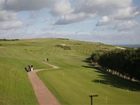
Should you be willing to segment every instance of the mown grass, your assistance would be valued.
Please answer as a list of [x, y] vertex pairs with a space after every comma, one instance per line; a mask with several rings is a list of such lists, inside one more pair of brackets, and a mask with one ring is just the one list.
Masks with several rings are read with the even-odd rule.
[[[28, 80], [26, 72], [24, 71], [24, 67], [29, 64], [33, 64], [36, 69], [46, 68], [46, 71], [42, 71], [38, 73], [39, 76], [43, 81], [46, 85], [53, 93], [55, 95], [62, 105], [90, 105], [90, 101], [89, 94], [96, 94], [100, 95], [96, 98], [94, 100], [95, 105], [139, 105], [140, 103], [139, 96], [140, 98], [140, 86], [134, 83], [129, 82], [113, 76], [96, 69], [90, 67], [84, 60], [89, 57], [92, 52], [106, 51], [115, 49], [115, 47], [101, 44], [99, 43], [93, 43], [77, 41], [61, 39], [37, 39], [39, 40], [34, 39], [34, 40], [7, 41], [0, 41], [0, 100], [0, 105], [38, 105], [33, 91], [30, 83]], [[42, 63], [44, 58], [49, 58], [50, 63], [60, 67], [59, 69], [50, 69], [50, 67]], [[69, 46], [72, 50], [65, 50], [62, 48], [55, 46], [61, 44], [65, 44]]]

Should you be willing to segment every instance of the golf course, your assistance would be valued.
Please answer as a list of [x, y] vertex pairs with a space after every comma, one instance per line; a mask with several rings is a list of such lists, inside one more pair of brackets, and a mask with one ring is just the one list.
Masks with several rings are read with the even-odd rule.
[[[44, 39], [28, 39], [16, 40], [0, 41], [0, 105], [39, 105], [35, 93], [29, 80], [28, 75], [24, 68], [28, 65], [33, 65], [35, 70], [38, 70], [37, 74], [42, 81], [45, 85], [57, 99], [61, 105], [90, 105], [90, 95], [98, 95], [98, 96], [93, 99], [94, 105], [140, 105], [140, 84], [126, 80], [98, 69], [99, 68], [94, 68], [89, 65], [86, 60], [92, 53], [97, 52], [104, 51], [104, 52], [113, 50], [118, 48], [117, 47], [100, 43], [89, 42], [73, 40], [68, 39], [56, 38], [48, 38]], [[49, 65], [45, 64], [44, 60], [48, 58]], [[54, 64], [54, 67], [50, 66]]]

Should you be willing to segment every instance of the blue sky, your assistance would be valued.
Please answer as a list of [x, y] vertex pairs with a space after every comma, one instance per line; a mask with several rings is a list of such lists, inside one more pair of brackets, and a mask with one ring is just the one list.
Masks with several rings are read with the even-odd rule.
[[111, 44], [140, 44], [140, 0], [120, 0], [122, 1], [116, 0], [23, 0], [0, 0], [0, 38], [35, 38], [58, 37], [69, 38], [73, 39], [97, 42], [101, 42]]

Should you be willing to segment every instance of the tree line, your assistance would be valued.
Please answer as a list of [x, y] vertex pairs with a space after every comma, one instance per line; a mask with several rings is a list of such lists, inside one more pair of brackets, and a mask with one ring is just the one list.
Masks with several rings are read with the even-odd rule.
[[108, 70], [107, 71], [119, 76], [125, 78], [132, 80], [133, 79], [140, 80], [140, 49], [129, 49], [125, 50], [116, 50], [103, 53], [102, 52], [100, 53], [93, 53], [90, 57], [90, 61], [95, 64], [96, 63], [100, 65], [102, 67], [106, 69], [104, 70]]
[[0, 41], [18, 41], [20, 39], [0, 39]]

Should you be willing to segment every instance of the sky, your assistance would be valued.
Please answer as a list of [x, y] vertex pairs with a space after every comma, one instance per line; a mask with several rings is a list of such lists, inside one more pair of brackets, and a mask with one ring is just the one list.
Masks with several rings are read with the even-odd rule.
[[0, 0], [0, 39], [7, 38], [14, 38], [18, 39], [27, 38], [44, 38], [48, 37], [57, 38], [68, 38], [72, 39], [88, 41], [99, 42], [110, 44], [140, 44], [140, 0]]

